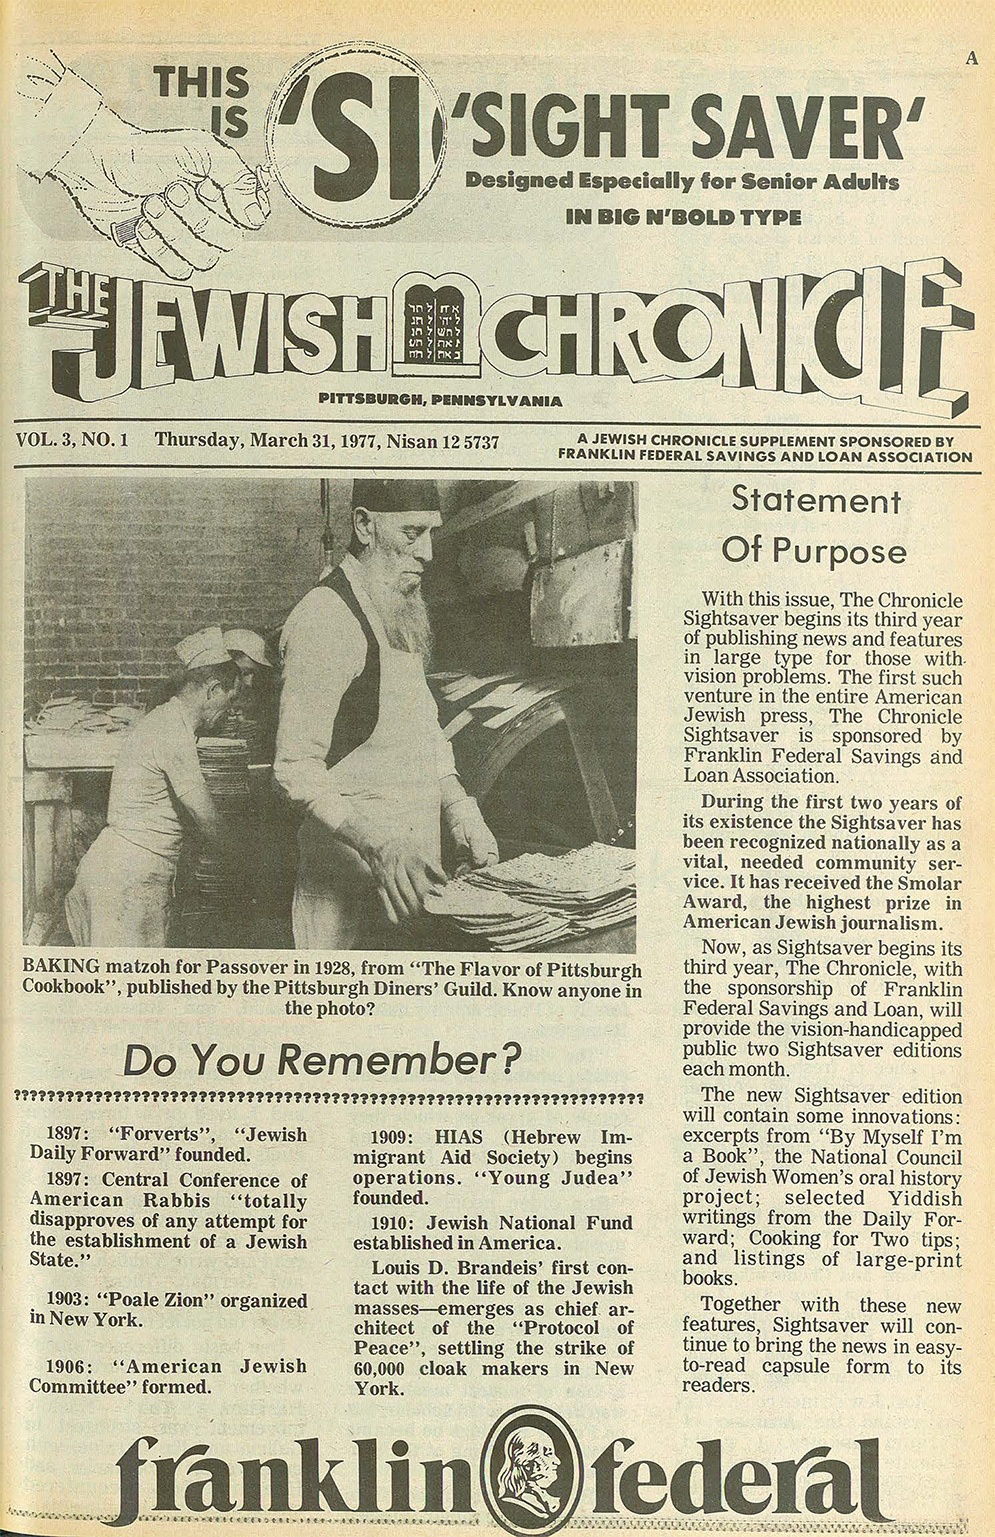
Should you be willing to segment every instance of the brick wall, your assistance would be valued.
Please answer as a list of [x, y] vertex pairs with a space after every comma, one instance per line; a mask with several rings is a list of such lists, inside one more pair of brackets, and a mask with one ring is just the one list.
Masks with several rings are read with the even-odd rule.
[[[172, 648], [177, 639], [210, 622], [265, 630], [278, 624], [318, 576], [322, 521], [318, 480], [201, 477], [40, 478], [29, 483], [27, 495], [25, 599], [25, 708], [30, 715], [50, 697], [73, 694], [100, 704], [146, 704], [151, 690], [179, 668]], [[340, 481], [332, 486], [333, 509], [346, 506], [352, 482]]]

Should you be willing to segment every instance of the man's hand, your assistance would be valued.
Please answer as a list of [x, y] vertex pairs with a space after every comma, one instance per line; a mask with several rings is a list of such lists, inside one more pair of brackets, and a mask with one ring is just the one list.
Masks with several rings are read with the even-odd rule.
[[444, 872], [426, 860], [407, 839], [397, 836], [368, 851], [365, 857], [373, 877], [383, 909], [389, 922], [396, 925], [420, 915], [424, 910], [426, 897], [432, 892], [440, 890], [447, 884]]
[[426, 897], [432, 892], [440, 890], [448, 883], [445, 872], [424, 858], [406, 831], [395, 823], [384, 823], [383, 812], [371, 813], [354, 806], [349, 817], [331, 828], [335, 835], [361, 856], [370, 871], [384, 912], [389, 922], [396, 925], [420, 915], [424, 910]]
[[456, 849], [458, 874], [464, 868], [480, 868], [497, 862], [500, 856], [497, 842], [485, 821], [474, 798], [468, 796], [445, 808], [445, 818]]
[[103, 104], [86, 131], [50, 171], [61, 182], [87, 219], [102, 233], [130, 248], [177, 281], [189, 278], [194, 270], [207, 271], [236, 244], [241, 230], [260, 228], [269, 214], [268, 173], [249, 169], [235, 150], [204, 129], [145, 130], [131, 125]]

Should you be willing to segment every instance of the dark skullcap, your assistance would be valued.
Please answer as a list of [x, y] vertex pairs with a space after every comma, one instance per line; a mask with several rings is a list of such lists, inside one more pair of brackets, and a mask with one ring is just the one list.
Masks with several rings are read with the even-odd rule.
[[433, 480], [393, 479], [357, 480], [353, 482], [352, 508], [362, 507], [371, 512], [398, 513], [421, 511], [439, 512], [440, 508], [437, 483]]

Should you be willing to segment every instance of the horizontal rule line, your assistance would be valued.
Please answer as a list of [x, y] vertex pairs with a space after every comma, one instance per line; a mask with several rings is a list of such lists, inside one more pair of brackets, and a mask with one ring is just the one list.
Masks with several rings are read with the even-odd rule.
[[922, 432], [981, 431], [980, 424], [943, 424], [942, 428], [903, 422], [878, 424], [864, 428], [858, 423], [823, 423], [801, 424], [789, 422], [752, 423], [726, 422], [618, 421], [604, 419], [526, 419], [464, 417], [453, 419], [421, 416], [417, 418], [327, 417], [319, 418], [287, 417], [215, 418], [204, 416], [194, 418], [101, 416], [75, 417], [48, 417], [13, 418], [14, 425], [24, 425], [29, 423], [78, 425], [90, 422], [108, 422], [116, 424], [140, 424], [189, 423], [205, 427], [215, 420], [237, 425], [249, 423], [333, 427], [338, 424], [364, 423], [369, 426], [486, 426], [577, 427], [594, 431], [602, 427], [617, 427], [638, 430], [665, 428], [686, 430], [718, 430], [735, 429], [746, 432], [786, 429], [802, 432], [830, 429], [871, 432], [891, 431]]
[[[783, 466], [725, 466], [709, 468], [643, 465], [636, 461], [622, 461], [630, 466], [632, 475], [729, 474], [746, 468], [759, 474], [890, 476], [982, 476], [982, 470], [932, 470], [843, 468], [832, 466], [819, 469], [805, 465]], [[175, 464], [151, 463], [82, 464], [71, 462], [39, 462], [14, 464], [14, 470], [65, 469], [96, 471], [106, 474], [131, 470], [238, 470], [255, 472], [262, 470], [325, 472], [336, 466], [297, 464], [268, 464], [234, 465], [192, 462]], [[559, 474], [577, 475], [580, 465], [523, 466], [505, 467], [476, 464], [385, 465], [381, 462], [372, 465], [350, 464], [340, 466], [344, 471], [378, 475], [388, 470], [402, 470], [420, 473], [439, 472], [443, 467], [447, 473], [464, 472], [478, 475], [483, 468], [500, 477]], [[600, 461], [604, 465], [621, 463], [617, 461]], [[597, 468], [597, 462], [592, 462], [591, 469]]]

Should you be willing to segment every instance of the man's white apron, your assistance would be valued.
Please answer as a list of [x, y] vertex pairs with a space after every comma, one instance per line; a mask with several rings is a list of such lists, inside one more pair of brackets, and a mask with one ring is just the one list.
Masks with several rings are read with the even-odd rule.
[[163, 947], [169, 943], [177, 862], [125, 840], [114, 828], [105, 827], [81, 859], [74, 885], [65, 899], [66, 918], [74, 943], [81, 946]]
[[[362, 603], [380, 646], [379, 714], [373, 734], [332, 768], [336, 790], [351, 800], [363, 818], [385, 829], [392, 827], [407, 835], [426, 861], [439, 865], [441, 809], [438, 758], [438, 716], [420, 655], [391, 649], [377, 615]], [[292, 916], [295, 945], [301, 949], [375, 948], [382, 943], [385, 918], [366, 862], [313, 816], [307, 815], [298, 834], [299, 857]]]

